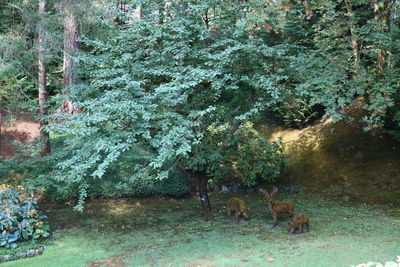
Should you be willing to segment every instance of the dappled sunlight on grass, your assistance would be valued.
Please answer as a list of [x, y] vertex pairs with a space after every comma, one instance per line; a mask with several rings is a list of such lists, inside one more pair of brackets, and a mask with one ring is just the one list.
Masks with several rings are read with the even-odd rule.
[[211, 222], [203, 221], [198, 197], [175, 200], [150, 198], [141, 200], [128, 199], [104, 201], [91, 201], [83, 215], [78, 215], [65, 208], [49, 209], [50, 221], [56, 220], [60, 230], [69, 224], [70, 220], [74, 217], [74, 225], [78, 228], [55, 234], [43, 255], [39, 257], [5, 264], [5, 266], [53, 266], [48, 262], [62, 266], [84, 266], [90, 264], [122, 264], [118, 266], [242, 266], [263, 266], [270, 263], [268, 259], [278, 266], [347, 266], [368, 260], [384, 261], [389, 260], [399, 254], [400, 237], [397, 233], [400, 226], [400, 218], [389, 214], [390, 210], [363, 205], [352, 206], [347, 203], [325, 200], [317, 196], [298, 194], [280, 194], [277, 199], [295, 202], [295, 213], [303, 212], [309, 214], [311, 219], [311, 232], [300, 235], [288, 235], [286, 225], [287, 218], [282, 218], [281, 225], [271, 230], [272, 222], [264, 196], [256, 193], [235, 195], [245, 200], [250, 212], [250, 219], [238, 225], [231, 222], [227, 217], [225, 208], [227, 201], [234, 194], [214, 193], [210, 195], [216, 219]]

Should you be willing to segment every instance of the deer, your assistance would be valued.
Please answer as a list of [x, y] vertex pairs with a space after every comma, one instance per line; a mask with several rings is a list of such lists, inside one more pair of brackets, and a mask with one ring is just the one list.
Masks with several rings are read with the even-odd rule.
[[304, 228], [306, 228], [308, 233], [309, 229], [310, 221], [309, 216], [303, 213], [296, 215], [290, 220], [289, 221], [288, 226], [289, 230], [289, 234], [294, 234], [297, 229], [300, 233], [304, 233]]
[[239, 224], [240, 216], [241, 214], [244, 218], [248, 219], [249, 217], [248, 209], [247, 208], [244, 201], [238, 198], [234, 197], [228, 200], [227, 209], [228, 217], [232, 218], [231, 217], [231, 213], [234, 212], [235, 214], [235, 220], [236, 224]]
[[290, 219], [293, 215], [294, 209], [294, 204], [290, 202], [279, 202], [275, 201], [274, 197], [278, 190], [278, 188], [277, 187], [273, 187], [273, 189], [271, 193], [269, 193], [265, 190], [260, 188], [260, 192], [263, 193], [268, 201], [268, 206], [273, 218], [274, 222], [273, 226], [271, 227], [273, 228], [279, 224], [279, 219], [280, 215], [285, 214], [287, 214]]

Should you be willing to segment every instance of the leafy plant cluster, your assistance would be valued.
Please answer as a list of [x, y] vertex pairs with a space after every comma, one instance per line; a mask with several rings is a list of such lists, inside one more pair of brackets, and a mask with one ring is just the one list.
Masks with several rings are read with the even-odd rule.
[[14, 187], [3, 184], [0, 187], [0, 199], [1, 203], [0, 216], [0, 247], [13, 248], [18, 247], [17, 242], [25, 240], [44, 238], [49, 236], [49, 226], [46, 221], [47, 217], [38, 210], [37, 201], [34, 195], [30, 195], [24, 192], [24, 188], [20, 186]]
[[226, 131], [228, 125], [222, 125], [218, 127], [209, 126], [207, 134], [207, 141], [200, 146], [194, 148], [192, 157], [185, 163], [189, 168], [206, 172], [213, 175], [213, 183], [218, 182], [230, 183], [235, 180], [248, 186], [255, 185], [259, 182], [263, 181], [272, 182], [278, 179], [281, 173], [285, 168], [287, 164], [287, 159], [284, 153], [284, 148], [282, 140], [267, 142], [268, 136], [261, 134], [265, 129], [256, 130], [252, 122], [246, 122], [239, 126], [236, 133], [232, 134], [230, 131]]

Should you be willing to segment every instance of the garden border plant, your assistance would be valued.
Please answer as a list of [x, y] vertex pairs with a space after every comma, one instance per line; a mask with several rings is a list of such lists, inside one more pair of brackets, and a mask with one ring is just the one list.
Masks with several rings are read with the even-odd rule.
[[47, 222], [46, 223], [47, 216], [43, 215], [41, 211], [38, 210], [37, 199], [33, 193], [27, 194], [22, 186], [14, 187], [3, 183], [0, 187], [0, 200], [1, 204], [0, 213], [0, 247], [10, 248], [14, 248], [18, 247], [17, 241], [32, 240], [37, 240], [48, 237], [50, 234], [50, 228]]

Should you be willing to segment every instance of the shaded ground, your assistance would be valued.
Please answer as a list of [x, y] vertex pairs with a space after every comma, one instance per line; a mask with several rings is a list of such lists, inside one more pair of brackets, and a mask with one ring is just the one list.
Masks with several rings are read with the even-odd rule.
[[[346, 201], [354, 201], [362, 203], [391, 205], [395, 207], [400, 207], [400, 144], [393, 141], [383, 133], [371, 132], [364, 132], [362, 124], [358, 121], [348, 121], [344, 120], [334, 124], [329, 118], [306, 128], [298, 130], [283, 129], [278, 127], [270, 127], [271, 140], [283, 137], [287, 154], [289, 158], [289, 170], [284, 176], [285, 182], [303, 187], [306, 192], [311, 192], [342, 199]], [[359, 119], [365, 114], [356, 106], [349, 112], [355, 117]]]
[[290, 236], [283, 222], [281, 226], [271, 230], [272, 220], [267, 210], [266, 199], [260, 194], [239, 195], [248, 203], [251, 219], [239, 225], [234, 224], [226, 218], [225, 204], [232, 194], [216, 193], [210, 196], [216, 214], [215, 221], [208, 223], [201, 219], [198, 199], [152, 199], [109, 201], [96, 201], [88, 204], [85, 213], [81, 215], [61, 206], [49, 206], [45, 207], [56, 232], [42, 256], [4, 264], [4, 266], [270, 266], [348, 266], [372, 260], [382, 262], [395, 259], [400, 253], [400, 236], [398, 232], [400, 225], [399, 209], [393, 210], [365, 205], [357, 206], [350, 206], [345, 203], [326, 200], [316, 196], [301, 194], [292, 195], [280, 194], [279, 199], [295, 202], [297, 212], [307, 212], [311, 218], [311, 231], [307, 234]]

